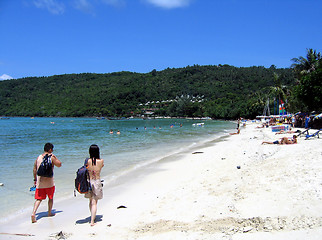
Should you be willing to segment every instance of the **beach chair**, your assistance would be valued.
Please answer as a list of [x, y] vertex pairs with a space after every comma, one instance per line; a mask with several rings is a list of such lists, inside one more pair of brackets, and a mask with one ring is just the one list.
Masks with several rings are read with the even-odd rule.
[[312, 134], [311, 135], [307, 134], [305, 140], [310, 139], [308, 138], [313, 138], [317, 136], [319, 139], [319, 134], [321, 130], [322, 132], [322, 129], [319, 130]]
[[301, 132], [296, 136], [300, 137], [301, 135], [305, 136], [309, 135], [309, 130], [310, 128], [307, 129]]

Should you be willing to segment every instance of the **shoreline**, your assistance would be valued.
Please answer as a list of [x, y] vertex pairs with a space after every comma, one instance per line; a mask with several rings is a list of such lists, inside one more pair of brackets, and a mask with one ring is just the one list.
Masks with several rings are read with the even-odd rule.
[[[154, 158], [134, 164], [130, 164], [128, 167], [121, 169], [116, 172], [112, 172], [107, 174], [108, 175], [103, 175], [102, 179], [104, 180], [104, 188], [112, 188], [126, 183], [134, 178], [139, 174], [144, 175], [148, 173], [147, 171], [151, 171], [154, 167], [163, 162], [169, 162], [176, 161], [181, 158], [188, 150], [188, 152], [206, 145], [213, 144], [213, 142], [221, 141], [221, 138], [225, 138], [227, 133], [226, 132], [231, 130], [227, 129], [227, 130], [218, 132], [201, 140], [199, 138], [199, 142], [191, 142], [189, 145], [181, 146], [175, 150], [166, 153], [161, 156], [155, 156]], [[71, 201], [75, 200], [74, 193], [74, 189], [73, 182], [76, 175], [74, 174], [70, 175], [68, 179], [67, 184], [65, 183], [62, 187], [61, 169], [56, 169], [55, 176], [56, 174], [56, 190], [55, 197], [54, 199], [56, 203], [67, 201]], [[2, 215], [0, 219], [0, 224], [5, 224], [9, 222], [14, 222], [20, 218], [25, 218], [32, 211], [34, 200], [34, 192], [26, 191], [22, 193], [27, 197], [25, 200], [29, 201], [29, 204], [22, 208], [18, 209], [13, 212], [9, 212], [9, 215]], [[12, 191], [6, 185], [5, 187], [7, 191]], [[67, 185], [71, 185], [67, 188], [65, 186]], [[108, 161], [105, 165], [109, 165]], [[80, 161], [78, 168], [81, 164]], [[43, 202], [40, 207], [44, 204]], [[76, 174], [76, 170], [74, 169], [74, 170]]]
[[[43, 217], [46, 213], [46, 200], [39, 209], [40, 218], [36, 224], [31, 224], [29, 215], [13, 222], [3, 223], [0, 228], [0, 233], [9, 233], [32, 234], [28, 239], [48, 238], [62, 231], [66, 239], [78, 239], [82, 237], [97, 239], [244, 239], [300, 239], [318, 239], [322, 234], [322, 182], [321, 143], [321, 139], [305, 140], [301, 137], [297, 145], [260, 145], [265, 140], [274, 140], [281, 137], [276, 135], [270, 129], [256, 129], [257, 123], [247, 123], [246, 127], [241, 127], [241, 134], [224, 137], [222, 141], [205, 143], [184, 153], [179, 153], [179, 158], [174, 161], [163, 161], [147, 166], [142, 173], [138, 172], [131, 180], [104, 190], [104, 198], [98, 202], [97, 225], [91, 228], [88, 223], [89, 217], [88, 202], [80, 194], [74, 199], [54, 202], [55, 217]], [[1, 239], [22, 239], [21, 235], [1, 235]], [[117, 209], [120, 205], [127, 207]]]
[[[186, 148], [206, 139], [213, 137], [213, 132], [221, 134], [235, 124], [216, 121], [209, 121], [207, 127], [198, 129], [191, 126], [192, 121], [185, 121], [183, 129], [177, 125], [171, 128], [169, 124], [174, 122], [173, 120], [137, 121], [120, 121], [114, 122], [117, 126], [113, 125], [115, 129], [121, 127], [122, 135], [112, 135], [107, 132], [110, 128], [107, 121], [103, 122], [95, 119], [87, 119], [81, 118], [77, 120], [65, 121], [57, 119], [52, 120], [58, 124], [52, 125], [45, 119], [37, 119], [33, 120], [18, 118], [4, 124], [8, 130], [2, 141], [5, 145], [0, 154], [4, 157], [9, 154], [9, 170], [0, 170], [1, 180], [5, 185], [0, 188], [1, 202], [1, 216], [0, 223], [4, 222], [9, 217], [22, 214], [29, 211], [34, 201], [33, 194], [28, 190], [33, 184], [32, 169], [30, 169], [35, 158], [42, 149], [43, 143], [49, 140], [55, 144], [57, 157], [63, 162], [63, 167], [55, 170], [55, 181], [57, 190], [54, 199], [73, 197], [74, 183], [76, 172], [88, 154], [88, 144], [95, 143], [100, 146], [103, 158], [106, 162], [107, 167], [103, 168], [102, 176], [106, 184], [117, 179], [119, 175], [123, 175], [138, 168], [148, 162], [158, 161], [163, 156]], [[25, 129], [31, 135], [30, 142], [27, 148], [14, 149], [25, 140]], [[14, 132], [24, 128], [20, 135], [14, 141]], [[45, 138], [45, 132], [50, 127], [51, 135]], [[91, 134], [89, 129], [93, 129], [98, 134]], [[77, 131], [73, 135], [69, 133], [73, 130]], [[163, 127], [155, 129], [154, 125]], [[40, 130], [34, 131], [35, 127]], [[142, 126], [147, 126], [146, 130]]]

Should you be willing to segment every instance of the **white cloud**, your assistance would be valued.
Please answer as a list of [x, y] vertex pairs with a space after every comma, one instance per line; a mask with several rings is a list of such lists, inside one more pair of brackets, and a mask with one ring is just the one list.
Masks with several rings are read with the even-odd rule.
[[148, 2], [158, 7], [167, 8], [175, 8], [188, 6], [190, 4], [191, 0], [145, 0]]
[[0, 76], [0, 81], [5, 80], [9, 80], [14, 78], [6, 74], [2, 74], [4, 75]]
[[[33, 5], [40, 9], [44, 9], [48, 11], [53, 14], [59, 15], [64, 13], [66, 8], [71, 5], [75, 8], [81, 11], [95, 15], [95, 7], [100, 4], [104, 4], [109, 5], [115, 7], [122, 7], [126, 6], [126, 1], [134, 1], [132, 0], [75, 0], [70, 0], [70, 4], [66, 4], [66, 0], [65, 1], [61, 0], [32, 0]], [[188, 6], [194, 0], [140, 0], [153, 5], [157, 7], [166, 8], [168, 9], [184, 7]]]
[[63, 14], [65, 10], [65, 5], [62, 3], [55, 0], [34, 0], [33, 2], [34, 4], [37, 8], [46, 9], [53, 14]]
[[91, 3], [87, 0], [74, 0], [74, 6], [75, 8], [84, 12], [94, 14], [94, 8]]

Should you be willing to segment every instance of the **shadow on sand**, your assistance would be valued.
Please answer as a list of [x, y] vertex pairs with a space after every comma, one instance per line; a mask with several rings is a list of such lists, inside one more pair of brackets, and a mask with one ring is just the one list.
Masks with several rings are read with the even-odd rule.
[[[36, 219], [37, 221], [42, 218], [47, 217], [49, 217], [48, 214], [47, 210], [46, 212], [42, 212], [36, 213]], [[57, 211], [56, 209], [52, 209], [52, 213], [56, 214], [55, 215], [62, 212], [64, 211]]]
[[[88, 218], [78, 220], [77, 219], [76, 224], [81, 224], [90, 223], [91, 219], [91, 217], [86, 217]], [[103, 217], [103, 215], [97, 215], [95, 219], [95, 222], [101, 222]]]

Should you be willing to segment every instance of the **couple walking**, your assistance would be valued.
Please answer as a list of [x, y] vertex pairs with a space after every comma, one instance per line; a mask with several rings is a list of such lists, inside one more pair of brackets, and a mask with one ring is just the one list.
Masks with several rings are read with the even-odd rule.
[[[34, 206], [31, 218], [32, 223], [37, 222], [36, 215], [37, 210], [43, 199], [44, 201], [48, 195], [48, 216], [53, 216], [56, 214], [52, 212], [53, 203], [53, 199], [55, 190], [54, 178], [50, 177], [38, 176], [37, 171], [42, 162], [44, 157], [47, 155], [51, 157], [52, 167], [54, 170], [54, 166], [59, 167], [63, 166], [61, 162], [53, 153], [54, 146], [50, 143], [46, 143], [44, 147], [44, 153], [38, 156], [34, 164], [33, 172], [35, 187], [36, 185], [35, 200]], [[90, 182], [92, 189], [91, 191], [85, 194], [85, 198], [89, 198], [89, 207], [91, 214], [91, 226], [95, 226], [95, 221], [97, 209], [98, 200], [103, 198], [102, 184], [101, 183], [100, 176], [101, 170], [104, 166], [104, 160], [100, 158], [100, 153], [98, 145], [92, 144], [89, 149], [89, 153], [90, 157], [87, 162], [86, 167], [89, 173]]]

